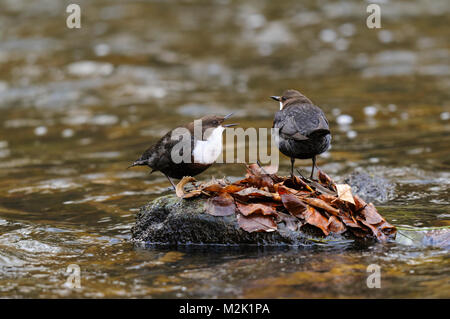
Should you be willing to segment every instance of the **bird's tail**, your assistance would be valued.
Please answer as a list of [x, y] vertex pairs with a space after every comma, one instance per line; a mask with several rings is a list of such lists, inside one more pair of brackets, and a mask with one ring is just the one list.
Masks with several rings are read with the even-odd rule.
[[316, 130], [315, 130], [308, 135], [308, 137], [322, 137], [327, 135], [330, 134], [330, 130], [326, 129], [318, 129]]
[[134, 162], [134, 163], [127, 167], [127, 169], [128, 169], [135, 166], [140, 166], [147, 165], [147, 161], [145, 160], [138, 160]]

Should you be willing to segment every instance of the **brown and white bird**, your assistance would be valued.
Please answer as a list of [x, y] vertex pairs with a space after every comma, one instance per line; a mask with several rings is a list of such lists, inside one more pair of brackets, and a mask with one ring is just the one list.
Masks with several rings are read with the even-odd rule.
[[274, 116], [273, 128], [279, 128], [279, 150], [285, 155], [291, 157], [291, 176], [294, 176], [293, 169], [294, 169], [295, 159], [312, 159], [311, 179], [313, 178], [314, 168], [316, 165], [316, 156], [324, 152], [329, 148], [331, 137], [328, 121], [323, 111], [312, 103], [306, 96], [295, 90], [286, 90], [282, 96], [272, 96], [271, 98], [280, 103], [280, 109]]
[[[140, 166], [147, 166], [152, 169], [151, 173], [158, 171], [162, 172], [168, 179], [174, 188], [176, 187], [171, 178], [181, 179], [185, 176], [194, 176], [201, 173], [211, 166], [222, 152], [222, 134], [226, 127], [237, 125], [238, 124], [223, 124], [232, 114], [223, 117], [212, 115], [203, 117], [200, 119], [180, 127], [182, 129], [190, 135], [186, 142], [191, 145], [183, 145], [188, 147], [186, 148], [179, 147], [179, 143], [183, 141], [183, 136], [175, 133], [175, 129], [170, 131], [166, 134], [155, 144], [149, 148], [129, 167]], [[201, 134], [195, 134], [194, 128], [199, 122], [201, 125]], [[183, 153], [184, 149], [188, 149], [192, 152], [186, 157]], [[178, 143], [178, 148], [175, 151], [177, 159], [174, 158], [173, 149]], [[187, 161], [179, 161], [180, 158], [187, 158]]]

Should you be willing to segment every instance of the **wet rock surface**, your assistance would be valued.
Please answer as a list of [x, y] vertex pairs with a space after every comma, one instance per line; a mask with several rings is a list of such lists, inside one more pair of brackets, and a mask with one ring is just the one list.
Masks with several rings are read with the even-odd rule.
[[194, 244], [229, 245], [297, 245], [313, 243], [314, 231], [301, 233], [292, 231], [287, 228], [281, 223], [275, 232], [248, 233], [240, 228], [235, 215], [221, 217], [209, 215], [205, 210], [205, 200], [201, 198], [195, 199], [182, 199], [172, 195], [166, 195], [155, 200], [142, 207], [136, 217], [136, 223], [132, 229], [132, 240], [148, 242], [154, 244], [169, 244], [173, 245]]
[[352, 186], [352, 192], [365, 199], [367, 202], [384, 203], [390, 200], [394, 197], [395, 187], [393, 183], [386, 179], [382, 177], [359, 170], [355, 170], [352, 174], [345, 178], [344, 182]]

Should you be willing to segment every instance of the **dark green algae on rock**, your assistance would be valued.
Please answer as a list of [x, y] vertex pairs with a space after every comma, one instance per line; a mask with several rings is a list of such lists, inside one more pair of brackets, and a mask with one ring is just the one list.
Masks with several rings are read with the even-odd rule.
[[313, 227], [303, 227], [301, 231], [294, 231], [287, 228], [283, 222], [277, 224], [277, 230], [272, 232], [257, 232], [249, 233], [239, 227], [236, 215], [224, 216], [213, 216], [207, 213], [205, 207], [206, 200], [204, 198], [184, 199], [179, 198], [174, 195], [167, 195], [158, 198], [140, 208], [136, 218], [136, 222], [132, 229], [132, 240], [136, 242], [144, 242], [152, 244], [179, 245], [199, 244], [208, 245], [247, 245], [270, 246], [305, 245], [334, 242], [338, 243], [349, 242], [344, 236], [330, 235], [325, 238], [317, 236], [318, 232]]

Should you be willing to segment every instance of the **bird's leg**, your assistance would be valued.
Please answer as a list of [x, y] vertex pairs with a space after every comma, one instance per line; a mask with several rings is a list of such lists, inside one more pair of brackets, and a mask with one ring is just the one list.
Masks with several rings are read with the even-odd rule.
[[263, 174], [269, 175], [268, 174], [263, 167], [259, 160], [257, 160], [257, 164], [261, 170]]
[[304, 177], [299, 169], [296, 169], [297, 173], [302, 177], [302, 179], [306, 180], [306, 178]]
[[176, 190], [176, 186], [175, 185], [171, 179], [168, 175], [164, 174], [167, 178], [171, 184], [174, 190]]
[[313, 179], [314, 169], [315, 165], [316, 167], [316, 156], [313, 156], [312, 161], [312, 168], [310, 177], [311, 181]]
[[294, 170], [295, 158], [293, 157], [291, 157], [291, 178], [294, 179], [294, 175], [293, 168]]

